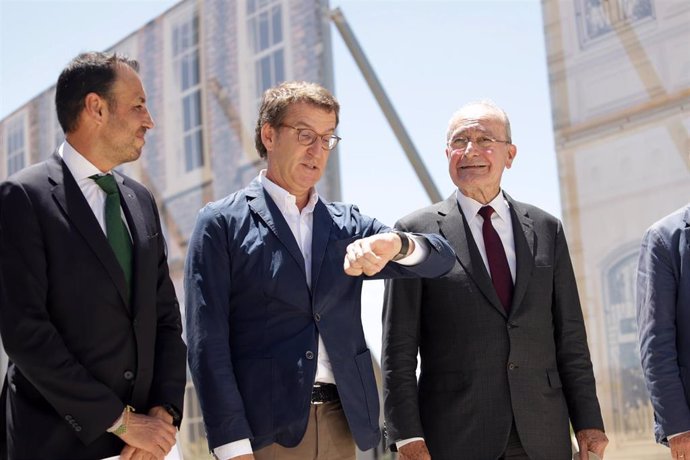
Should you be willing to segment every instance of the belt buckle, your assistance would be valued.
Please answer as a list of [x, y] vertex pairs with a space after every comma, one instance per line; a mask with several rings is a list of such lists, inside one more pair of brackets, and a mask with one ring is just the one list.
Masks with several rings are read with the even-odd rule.
[[311, 399], [311, 404], [316, 405], [321, 405], [325, 403], [323, 400], [318, 400], [320, 401], [315, 400], [315, 396], [321, 396], [321, 399], [323, 399], [323, 395], [320, 395], [316, 393], [320, 393], [321, 386], [322, 385], [317, 383], [312, 387], [312, 391], [310, 399]]

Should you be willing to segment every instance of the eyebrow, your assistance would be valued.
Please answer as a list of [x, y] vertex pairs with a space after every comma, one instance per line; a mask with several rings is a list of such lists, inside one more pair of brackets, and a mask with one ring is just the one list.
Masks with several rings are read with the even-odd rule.
[[318, 134], [326, 134], [335, 132], [336, 128], [337, 127], [330, 128], [324, 133], [320, 133], [312, 126], [306, 122], [302, 121], [296, 121], [298, 122], [290, 123], [290, 124], [297, 128], [303, 129], [304, 128], [309, 129], [313, 131]]

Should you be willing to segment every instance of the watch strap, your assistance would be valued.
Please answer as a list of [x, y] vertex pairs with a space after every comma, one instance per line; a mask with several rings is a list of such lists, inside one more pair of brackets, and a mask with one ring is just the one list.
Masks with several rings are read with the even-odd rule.
[[411, 248], [409, 236], [405, 232], [397, 231], [392, 231], [399, 237], [401, 241], [401, 247], [399, 251], [392, 259], [392, 261], [397, 261], [402, 259], [406, 257], [410, 254], [410, 248]]

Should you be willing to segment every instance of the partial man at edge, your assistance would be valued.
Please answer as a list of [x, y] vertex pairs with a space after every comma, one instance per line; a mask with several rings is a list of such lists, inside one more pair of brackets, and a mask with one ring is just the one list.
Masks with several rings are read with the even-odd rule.
[[657, 442], [669, 446], [672, 460], [690, 459], [690, 205], [687, 205], [653, 224], [646, 232], [642, 240], [637, 273], [637, 317], [640, 351], [643, 372], [654, 412], [655, 437]]

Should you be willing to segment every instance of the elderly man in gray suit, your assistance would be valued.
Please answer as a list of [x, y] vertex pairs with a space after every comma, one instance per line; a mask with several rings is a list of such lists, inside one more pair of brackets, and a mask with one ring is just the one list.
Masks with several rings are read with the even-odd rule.
[[[451, 118], [447, 134], [447, 156], [450, 176], [458, 189], [449, 198], [399, 220], [397, 227], [408, 232], [439, 232], [453, 245], [458, 260], [449, 274], [434, 280], [396, 280], [387, 282], [384, 309], [383, 365], [385, 413], [388, 441], [404, 460], [486, 460], [501, 459], [566, 460], [572, 457], [568, 422], [574, 426], [583, 460], [589, 450], [601, 456], [608, 442], [603, 426], [581, 308], [562, 224], [556, 218], [533, 206], [515, 201], [499, 185], [505, 168], [510, 168], [518, 150], [512, 142], [509, 121], [505, 112], [488, 101], [465, 105]], [[421, 355], [421, 373], [417, 382], [417, 354]]]
[[642, 366], [654, 413], [656, 441], [670, 447], [671, 458], [675, 460], [690, 459], [690, 205], [687, 205], [652, 225], [643, 237], [638, 267], [637, 282], [637, 315]]

